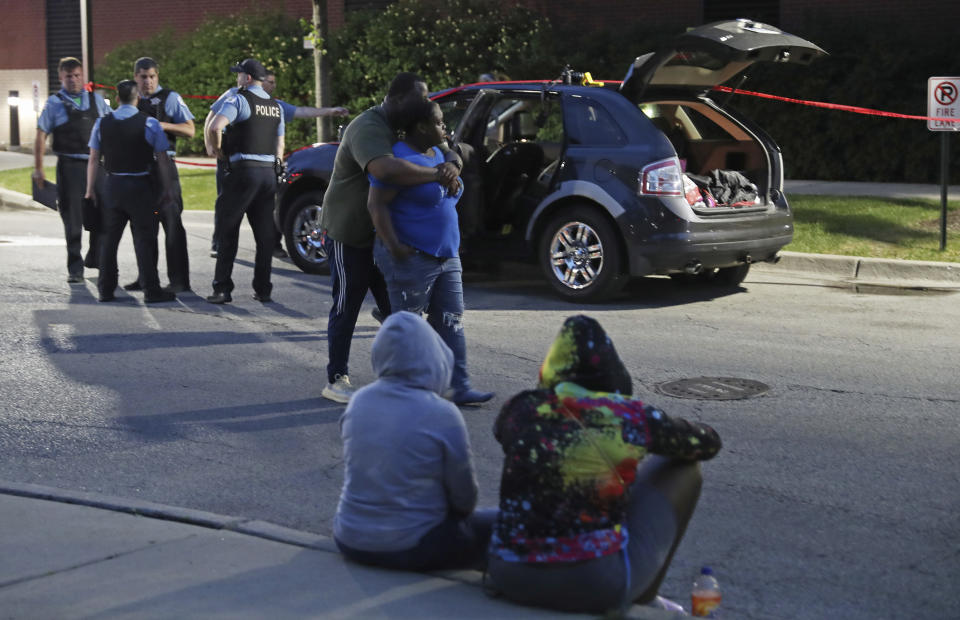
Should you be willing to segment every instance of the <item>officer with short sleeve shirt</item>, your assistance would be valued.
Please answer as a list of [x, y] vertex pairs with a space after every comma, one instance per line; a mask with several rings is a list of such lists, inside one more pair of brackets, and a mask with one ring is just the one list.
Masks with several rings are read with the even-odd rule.
[[[289, 124], [293, 120], [299, 118], [317, 118], [327, 116], [343, 117], [349, 115], [349, 109], [340, 106], [328, 107], [298, 106], [279, 99], [275, 99], [276, 103], [281, 107], [285, 124]], [[267, 70], [265, 79], [263, 81], [262, 87], [266, 93], [272, 96], [276, 87], [276, 75], [272, 70]], [[282, 245], [282, 231], [278, 228], [275, 248], [273, 255], [277, 258], [286, 258], [287, 254]], [[283, 224], [278, 222], [274, 224]]]
[[[52, 148], [57, 157], [57, 173], [58, 209], [63, 223], [67, 249], [68, 283], [79, 283], [83, 281], [84, 267], [97, 268], [98, 233], [92, 229], [89, 235], [89, 245], [86, 257], [82, 256], [83, 213], [82, 200], [87, 188], [88, 143], [92, 127], [98, 118], [112, 113], [110, 107], [99, 94], [86, 92], [84, 88], [82, 64], [77, 58], [65, 57], [59, 62], [59, 76], [62, 88], [48, 99], [39, 119], [34, 146], [35, 169], [32, 175], [35, 183], [42, 184], [44, 180], [43, 157], [47, 135], [53, 134]], [[96, 223], [87, 222], [87, 227], [96, 228]]]
[[[235, 94], [239, 89], [236, 87], [231, 87], [217, 98], [218, 99], [212, 104], [204, 123], [204, 134], [212, 121], [222, 107], [225, 100]], [[222, 191], [223, 179], [226, 171], [223, 160], [217, 158], [215, 180], [216, 178], [216, 192], [218, 198]], [[214, 230], [211, 239], [211, 248], [210, 257], [217, 258], [218, 243], [217, 239], [219, 224], [219, 215], [215, 208], [214, 215]]]
[[[186, 234], [182, 221], [183, 204], [178, 172], [174, 160], [177, 137], [191, 138], [194, 134], [194, 117], [179, 93], [159, 86], [159, 67], [156, 61], [148, 57], [141, 57], [134, 63], [134, 78], [138, 85], [139, 97], [137, 106], [140, 111], [158, 120], [167, 137], [170, 146], [167, 152], [167, 173], [171, 181], [172, 201], [159, 206], [158, 212], [165, 235], [165, 251], [169, 285], [165, 288], [176, 293], [190, 290], [189, 265]], [[139, 278], [123, 287], [127, 290], [140, 290]]]
[[[136, 81], [125, 80], [117, 84], [118, 108], [112, 116], [97, 120], [89, 141], [90, 157], [87, 169], [87, 198], [93, 198], [92, 186], [101, 154], [106, 175], [101, 205], [103, 227], [100, 249], [99, 301], [112, 302], [118, 281], [117, 251], [126, 223], [130, 222], [141, 285], [146, 303], [174, 301], [175, 293], [161, 289], [157, 266], [158, 249], [157, 240], [158, 226], [156, 192], [151, 179], [154, 169], [160, 178], [162, 190], [161, 200], [168, 201], [172, 198], [167, 166], [169, 143], [158, 121], [139, 111], [135, 105], [138, 97]], [[155, 159], [161, 163], [154, 167]]]
[[231, 302], [234, 285], [231, 276], [238, 247], [239, 229], [245, 214], [253, 230], [256, 246], [253, 286], [253, 298], [264, 303], [272, 301], [271, 265], [275, 234], [273, 207], [277, 184], [277, 165], [283, 152], [284, 140], [284, 124], [281, 107], [262, 89], [262, 82], [267, 72], [257, 59], [249, 58], [230, 69], [238, 74], [236, 93], [225, 98], [222, 106], [205, 129], [205, 143], [208, 155], [224, 160], [226, 172], [215, 209], [218, 213], [217, 232], [218, 250], [213, 285], [213, 294], [207, 297], [208, 302], [219, 304]]

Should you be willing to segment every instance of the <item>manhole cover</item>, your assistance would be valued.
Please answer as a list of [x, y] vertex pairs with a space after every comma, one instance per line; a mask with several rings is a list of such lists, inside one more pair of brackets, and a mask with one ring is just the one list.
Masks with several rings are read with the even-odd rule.
[[655, 389], [662, 394], [679, 398], [710, 400], [727, 400], [744, 399], [763, 394], [769, 390], [769, 386], [763, 383], [748, 379], [725, 377], [700, 377], [681, 379], [657, 384]]

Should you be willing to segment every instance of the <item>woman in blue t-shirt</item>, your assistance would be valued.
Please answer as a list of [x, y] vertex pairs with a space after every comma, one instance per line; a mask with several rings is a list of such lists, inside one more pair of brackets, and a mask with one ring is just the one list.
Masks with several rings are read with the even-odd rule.
[[[466, 367], [466, 347], [463, 329], [464, 308], [461, 264], [458, 253], [460, 238], [456, 205], [463, 191], [462, 187], [454, 194], [449, 194], [439, 182], [408, 186], [387, 185], [370, 176], [368, 206], [377, 234], [374, 250], [374, 258], [386, 281], [392, 309], [426, 314], [428, 321], [454, 354], [454, 368], [451, 383], [453, 401], [459, 405], [480, 404], [493, 398], [494, 393], [472, 389]], [[401, 128], [403, 138], [393, 146], [393, 155], [426, 166], [439, 166], [446, 159], [437, 147], [444, 139], [445, 126], [439, 106], [435, 102], [423, 100], [401, 110], [397, 125]]]

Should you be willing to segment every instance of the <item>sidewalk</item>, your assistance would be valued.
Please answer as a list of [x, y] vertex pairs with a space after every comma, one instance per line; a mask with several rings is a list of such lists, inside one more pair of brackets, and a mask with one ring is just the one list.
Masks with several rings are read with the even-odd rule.
[[[344, 562], [329, 538], [257, 521], [98, 495], [30, 485], [0, 482], [0, 519], [7, 533], [0, 545], [0, 615], [4, 618], [228, 618], [232, 620], [302, 618], [581, 618], [595, 617], [522, 607], [484, 594], [478, 571], [450, 571], [428, 574], [381, 570]], [[678, 614], [634, 605], [626, 617], [639, 620], [670, 620]]]

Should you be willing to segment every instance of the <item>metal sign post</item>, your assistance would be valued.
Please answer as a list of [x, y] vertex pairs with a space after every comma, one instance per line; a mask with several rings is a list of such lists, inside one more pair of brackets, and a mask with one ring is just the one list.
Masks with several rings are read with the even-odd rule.
[[949, 177], [949, 134], [945, 132], [960, 131], [960, 84], [960, 77], [929, 77], [928, 82], [928, 130], [942, 132], [941, 137], [941, 184], [940, 251], [946, 250], [947, 224], [947, 208]]

